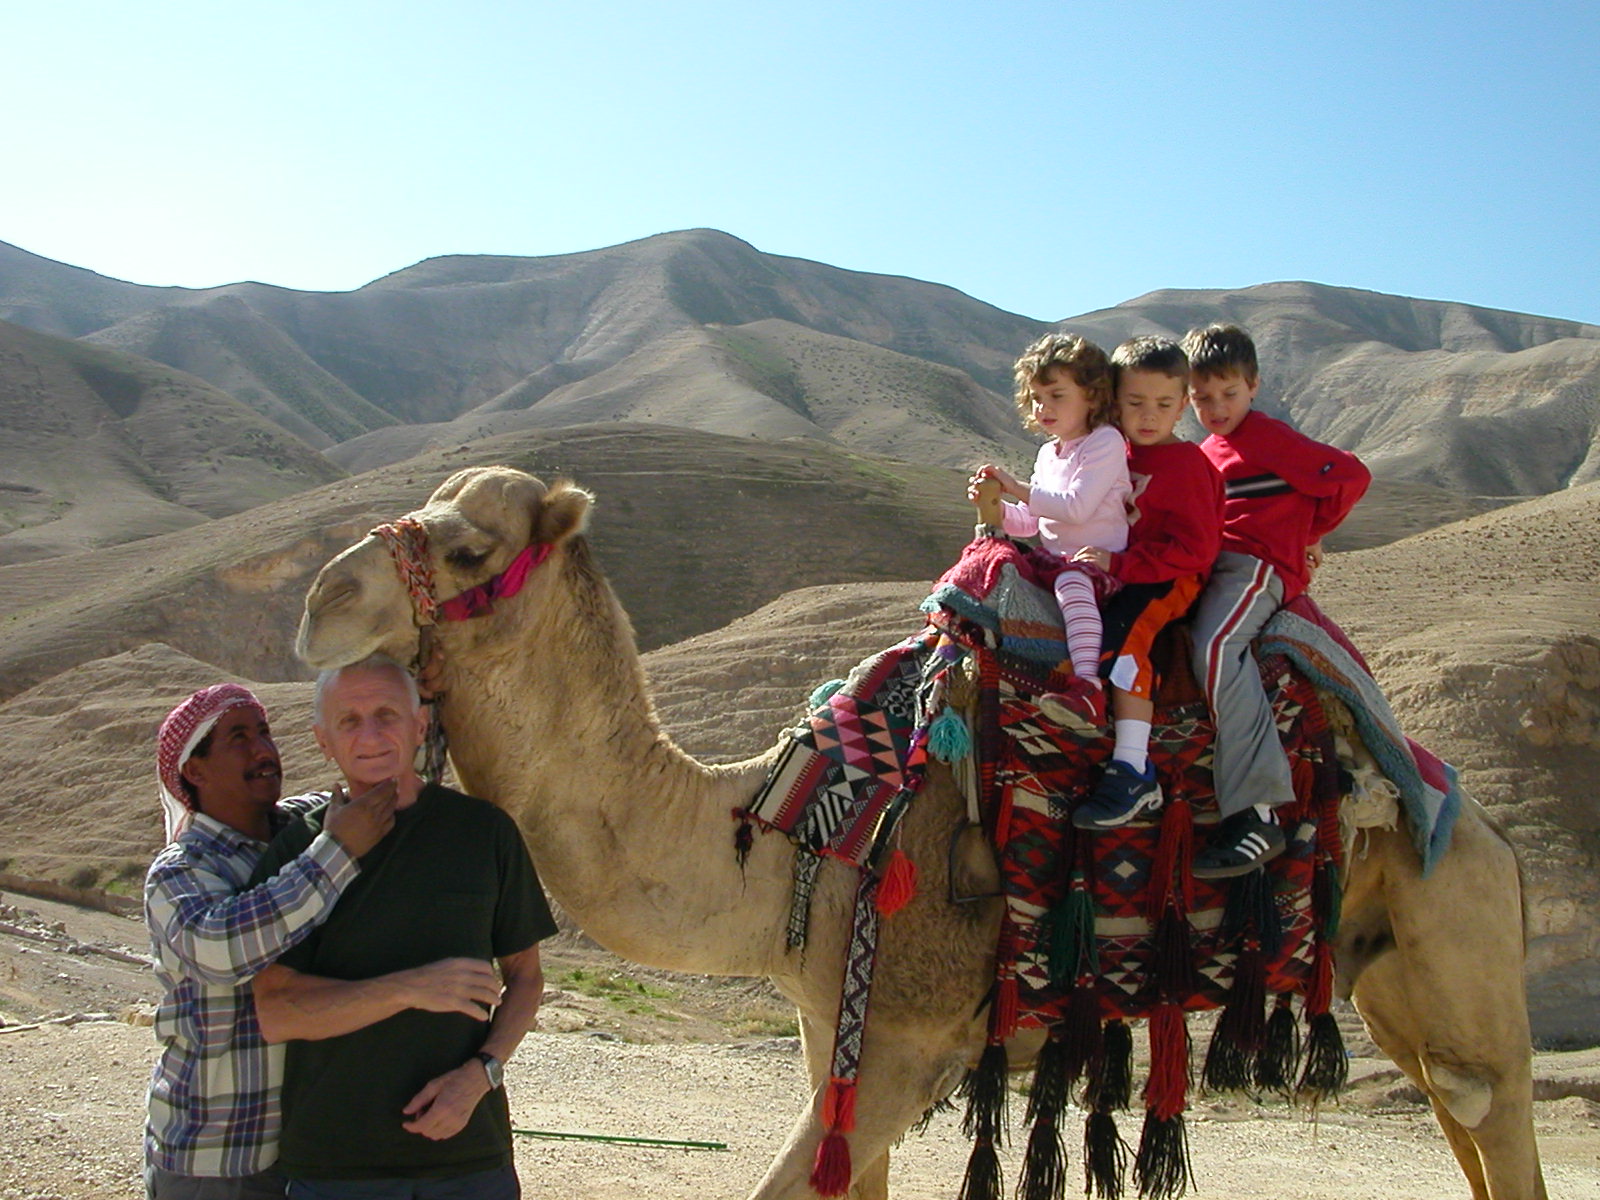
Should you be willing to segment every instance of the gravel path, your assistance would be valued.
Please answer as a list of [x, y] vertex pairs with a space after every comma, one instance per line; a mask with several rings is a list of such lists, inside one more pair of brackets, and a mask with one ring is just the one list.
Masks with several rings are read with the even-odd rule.
[[[759, 1179], [802, 1101], [802, 1067], [794, 1039], [715, 1044], [635, 1045], [582, 1033], [533, 1033], [508, 1070], [514, 1120], [521, 1127], [728, 1143], [728, 1153], [518, 1139], [517, 1158], [528, 1196], [581, 1200], [690, 1200], [744, 1196]], [[145, 1078], [154, 1052], [149, 1028], [107, 1022], [17, 1030], [0, 1035], [0, 1186], [3, 1200], [129, 1200], [138, 1195], [139, 1134]], [[1283, 1110], [1252, 1110], [1202, 1103], [1194, 1113], [1191, 1143], [1199, 1185], [1192, 1200], [1339, 1200], [1381, 1196], [1388, 1200], [1428, 1200], [1465, 1195], [1465, 1188], [1429, 1115], [1411, 1105], [1389, 1113], [1328, 1109], [1315, 1124]], [[1551, 1197], [1600, 1198], [1600, 1103], [1573, 1096], [1539, 1105], [1541, 1138]], [[968, 1150], [949, 1114], [922, 1136], [909, 1139], [896, 1154], [893, 1180], [897, 1197], [954, 1197]], [[1017, 1176], [1014, 1152], [1007, 1161], [1007, 1185]], [[1069, 1137], [1075, 1180], [1079, 1156]]]

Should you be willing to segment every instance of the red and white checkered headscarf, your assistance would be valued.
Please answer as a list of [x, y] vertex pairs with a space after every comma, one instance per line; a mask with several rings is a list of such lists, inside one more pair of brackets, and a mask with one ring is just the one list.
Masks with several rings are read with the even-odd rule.
[[251, 707], [266, 721], [265, 710], [255, 695], [243, 686], [225, 683], [199, 690], [171, 711], [161, 725], [157, 739], [157, 770], [167, 839], [170, 843], [187, 825], [193, 810], [189, 793], [182, 783], [181, 770], [199, 744], [211, 731], [223, 715], [235, 708]]

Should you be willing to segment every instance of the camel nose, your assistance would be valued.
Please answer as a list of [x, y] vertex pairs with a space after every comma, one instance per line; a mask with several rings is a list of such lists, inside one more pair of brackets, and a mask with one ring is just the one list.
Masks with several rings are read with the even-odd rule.
[[359, 586], [356, 580], [348, 575], [329, 577], [324, 573], [315, 580], [306, 597], [306, 614], [319, 614], [338, 607], [352, 600], [359, 593]]

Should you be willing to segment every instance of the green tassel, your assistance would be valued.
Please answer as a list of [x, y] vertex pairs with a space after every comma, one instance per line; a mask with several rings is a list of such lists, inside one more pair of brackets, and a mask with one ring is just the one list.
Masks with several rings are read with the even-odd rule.
[[842, 679], [833, 679], [818, 685], [812, 692], [808, 700], [808, 709], [813, 711], [821, 707], [836, 693], [844, 686], [846, 681]]
[[1086, 887], [1074, 886], [1046, 917], [1049, 971], [1051, 983], [1059, 987], [1073, 984], [1080, 974], [1097, 974], [1093, 897]]
[[929, 751], [936, 759], [948, 764], [967, 757], [972, 752], [972, 738], [967, 722], [956, 712], [947, 705], [929, 725], [927, 746]]

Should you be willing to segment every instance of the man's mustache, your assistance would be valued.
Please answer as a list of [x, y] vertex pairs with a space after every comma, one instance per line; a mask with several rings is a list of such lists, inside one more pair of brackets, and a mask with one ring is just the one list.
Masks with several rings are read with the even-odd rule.
[[246, 780], [257, 778], [266, 773], [281, 776], [281, 765], [278, 758], [274, 756], [265, 756], [248, 769], [245, 774]]

